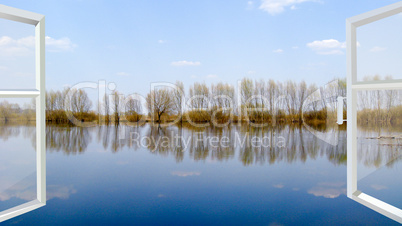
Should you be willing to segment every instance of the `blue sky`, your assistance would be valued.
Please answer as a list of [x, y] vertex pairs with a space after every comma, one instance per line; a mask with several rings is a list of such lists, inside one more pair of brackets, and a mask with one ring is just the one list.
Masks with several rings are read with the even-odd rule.
[[[97, 81], [101, 79], [116, 83], [117, 89], [126, 94], [138, 92], [145, 95], [149, 90], [150, 82], [168, 82], [183, 81], [186, 87], [195, 82], [203, 82], [210, 83], [222, 81], [234, 84], [243, 77], [270, 79], [281, 81], [287, 80], [313, 82], [320, 86], [337, 77], [344, 77], [346, 73], [345, 38], [345, 19], [398, 1], [394, 0], [261, 0], [248, 1], [243, 0], [221, 1], [214, 0], [196, 1], [154, 1], [129, 1], [73, 0], [63, 1], [37, 0], [33, 1], [23, 0], [18, 1], [4, 0], [2, 4], [39, 13], [46, 15], [47, 55], [47, 88], [55, 90], [84, 81]], [[26, 88], [34, 86], [33, 77], [34, 67], [32, 43], [33, 27], [12, 22], [0, 20], [0, 78], [3, 82], [0, 88]], [[379, 54], [388, 50], [395, 50], [392, 56], [399, 54], [396, 38], [393, 42], [397, 47], [384, 45], [392, 43], [376, 42], [383, 32], [362, 31], [370, 40], [359, 40], [364, 57], [370, 52]], [[365, 60], [372, 66], [375, 59], [366, 56]], [[402, 68], [395, 68], [384, 73], [394, 73]], [[398, 29], [402, 23], [402, 16], [397, 15], [399, 23]], [[377, 27], [385, 29], [393, 23]], [[364, 73], [369, 74], [373, 69], [369, 67]], [[374, 73], [382, 73], [380, 69]]]

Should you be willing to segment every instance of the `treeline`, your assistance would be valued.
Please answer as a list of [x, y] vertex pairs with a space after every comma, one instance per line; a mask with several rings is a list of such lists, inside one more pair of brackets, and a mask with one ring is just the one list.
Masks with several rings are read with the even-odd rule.
[[[245, 77], [239, 84], [236, 90], [232, 84], [220, 82], [216, 84], [195, 83], [185, 92], [183, 82], [177, 81], [173, 87], [156, 88], [149, 93], [142, 100], [139, 95], [132, 95], [127, 97], [116, 91], [103, 97], [95, 107], [85, 90], [71, 90], [67, 88], [61, 91], [47, 91], [46, 96], [46, 119], [48, 123], [62, 124], [71, 123], [71, 117], [81, 122], [114, 123], [126, 122], [153, 121], [161, 123], [174, 121], [201, 124], [211, 123], [220, 124], [243, 121], [256, 123], [291, 122], [301, 122], [303, 109], [305, 111], [304, 120], [325, 122], [327, 115], [327, 109], [316, 101], [309, 105], [307, 110], [303, 108], [303, 104], [307, 97], [318, 88], [315, 84], [309, 86], [304, 82], [297, 83], [292, 81], [282, 83], [271, 80], [267, 81], [262, 80], [254, 81]], [[10, 120], [35, 120], [35, 101], [21, 108], [18, 104], [9, 104], [5, 100], [0, 106], [0, 117], [6, 122]], [[333, 88], [333, 97], [339, 93], [345, 93], [345, 86], [341, 86], [343, 91]], [[142, 110], [144, 105], [147, 111]]]
[[[325, 94], [316, 99], [310, 100], [306, 103], [307, 99], [318, 90], [319, 90], [315, 84], [308, 85], [303, 81], [299, 83], [288, 81], [283, 83], [272, 80], [267, 81], [263, 80], [253, 80], [245, 78], [239, 82], [237, 90], [230, 84], [221, 82], [216, 84], [195, 83], [189, 87], [188, 93], [185, 93], [182, 82], [177, 81], [174, 86], [179, 89], [165, 88], [161, 88], [153, 91], [147, 95], [146, 102], [150, 120], [158, 122], [178, 120], [190, 122], [198, 124], [214, 122], [221, 125], [226, 123], [242, 121], [261, 124], [262, 123], [291, 122], [289, 123], [301, 122], [302, 118], [308, 121], [326, 122], [328, 118], [328, 113], [335, 114], [336, 110], [334, 101], [337, 96], [346, 96], [346, 82], [343, 80], [337, 81], [329, 85], [325, 90]], [[337, 116], [334, 116], [334, 122]]]
[[[321, 123], [336, 122], [336, 97], [341, 96], [346, 96], [346, 80], [335, 80], [320, 89], [314, 84], [307, 85], [304, 81], [298, 82], [291, 81], [281, 82], [270, 80], [253, 80], [245, 78], [240, 81], [236, 87], [228, 83], [220, 82], [216, 84], [194, 83], [186, 91], [182, 82], [178, 81], [173, 85], [156, 88], [143, 97], [138, 94], [127, 96], [115, 91], [106, 95], [94, 104], [85, 90], [71, 90], [67, 88], [61, 91], [47, 91], [46, 96], [46, 119], [48, 123], [62, 124], [67, 123], [71, 124], [71, 119], [81, 122], [109, 123], [146, 122], [154, 121], [159, 123], [172, 122], [182, 123], [186, 122], [201, 125], [225, 125], [235, 122], [247, 122], [261, 125], [277, 123], [299, 123], [303, 120], [308, 122]], [[398, 123], [401, 119], [397, 117], [402, 114], [401, 97], [401, 91], [389, 90], [377, 91], [360, 91], [358, 101], [358, 123], [384, 122], [391, 123]], [[17, 104], [13, 104], [3, 101], [0, 105], [0, 120], [7, 122], [11, 120], [27, 121], [35, 120], [35, 103], [25, 104], [21, 107]], [[346, 100], [344, 106], [344, 114], [346, 119]], [[376, 76], [367, 80], [380, 78]]]
[[[402, 117], [401, 119], [402, 111], [402, 90], [364, 90], [358, 92], [358, 123], [361, 124], [402, 124]], [[381, 76], [376, 75], [371, 77], [365, 77], [363, 81], [375, 81], [382, 80]], [[391, 80], [393, 76], [388, 76], [384, 78], [387, 80]]]
[[50, 123], [55, 123], [60, 124], [71, 123], [67, 113], [69, 113], [78, 120], [83, 122], [88, 121], [93, 121], [98, 119], [98, 115], [95, 111], [91, 110], [92, 106], [92, 102], [89, 97], [85, 90], [71, 90], [66, 88], [62, 91], [53, 91], [53, 90], [46, 92], [46, 120]]
[[22, 107], [18, 104], [14, 103], [10, 103], [6, 100], [0, 102], [0, 121], [2, 121], [6, 123], [12, 121], [28, 121], [35, 120], [35, 113], [34, 108], [30, 105], [32, 104], [26, 104]]

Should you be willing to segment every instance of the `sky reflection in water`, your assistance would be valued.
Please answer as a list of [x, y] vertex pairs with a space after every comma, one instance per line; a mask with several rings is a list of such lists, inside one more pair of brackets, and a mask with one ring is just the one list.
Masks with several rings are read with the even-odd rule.
[[[394, 222], [346, 198], [346, 134], [344, 130], [337, 131], [340, 141], [338, 146], [332, 146], [318, 139], [302, 127], [292, 126], [258, 129], [246, 126], [233, 126], [224, 129], [210, 128], [196, 130], [188, 127], [159, 129], [147, 125], [139, 127], [103, 126], [92, 128], [84, 128], [53, 126], [47, 126], [48, 167], [48, 206], [11, 220], [6, 223], [28, 224], [35, 222], [42, 224], [109, 224], [113, 223], [160, 224], [319, 224], [327, 223], [348, 224], [390, 224]], [[401, 186], [401, 180], [392, 179], [399, 175], [401, 146], [380, 145], [372, 143], [379, 141], [366, 139], [368, 142], [361, 142], [363, 153], [359, 155], [359, 168], [363, 173], [359, 182], [359, 189], [401, 207], [402, 202], [398, 190]], [[35, 155], [35, 129], [31, 126], [0, 126], [0, 139], [2, 151], [11, 147], [25, 151], [23, 156]], [[34, 171], [30, 171], [27, 179], [0, 192], [0, 206], [3, 210], [16, 202], [25, 202], [36, 192]], [[269, 137], [272, 142], [282, 136], [285, 141], [284, 148], [276, 145], [253, 147], [252, 137]], [[360, 128], [361, 138], [395, 131], [380, 131]], [[206, 138], [215, 136], [219, 139], [229, 137], [226, 145], [211, 145]], [[134, 132], [149, 142], [144, 142], [146, 147], [142, 147], [131, 139]], [[237, 136], [246, 139], [243, 146], [236, 142]], [[169, 136], [164, 145], [155, 141]], [[323, 133], [330, 128], [318, 127]], [[180, 138], [178, 145], [174, 138], [178, 134]], [[2, 163], [0, 170], [5, 170]]]

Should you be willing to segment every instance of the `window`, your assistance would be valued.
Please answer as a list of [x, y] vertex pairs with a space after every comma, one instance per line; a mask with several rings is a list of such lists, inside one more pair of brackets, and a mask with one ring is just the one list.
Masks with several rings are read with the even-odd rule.
[[[357, 183], [357, 109], [357, 95], [358, 91], [371, 90], [402, 90], [402, 80], [389, 80], [367, 81], [359, 81], [357, 78], [357, 46], [356, 29], [361, 26], [398, 14], [402, 12], [402, 1], [394, 4], [375, 10], [347, 19], [346, 23], [347, 45], [347, 97], [348, 109], [347, 122], [348, 122], [347, 133], [347, 196], [352, 199], [388, 217], [402, 223], [402, 210], [398, 208], [366, 194], [358, 190]], [[400, 181], [400, 177], [395, 179]]]
[[35, 98], [36, 106], [36, 151], [37, 195], [37, 199], [4, 211], [0, 212], [0, 222], [4, 221], [17, 216], [33, 210], [43, 206], [46, 204], [46, 160], [45, 115], [45, 17], [42, 15], [2, 5], [0, 5], [0, 18], [28, 24], [35, 26], [35, 45], [36, 89], [30, 90], [0, 90], [0, 98]]

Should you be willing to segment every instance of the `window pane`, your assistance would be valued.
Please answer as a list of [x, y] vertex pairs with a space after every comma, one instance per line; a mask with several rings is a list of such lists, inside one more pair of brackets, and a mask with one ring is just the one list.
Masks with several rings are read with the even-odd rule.
[[0, 19], [0, 89], [35, 89], [35, 31], [33, 26], [31, 25]]
[[358, 91], [358, 134], [358, 189], [367, 194], [402, 209], [402, 197], [400, 194], [402, 187], [402, 98], [402, 90], [376, 90], [372, 91]]
[[386, 80], [391, 79], [402, 79], [402, 66], [401, 62], [402, 56], [402, 15], [398, 14], [363, 26], [357, 29], [357, 38], [358, 42], [357, 55], [357, 71], [358, 81]]
[[35, 120], [35, 113], [31, 99], [8, 99], [0, 98], [0, 212], [16, 206], [36, 199], [36, 150], [35, 145], [36, 141]]

